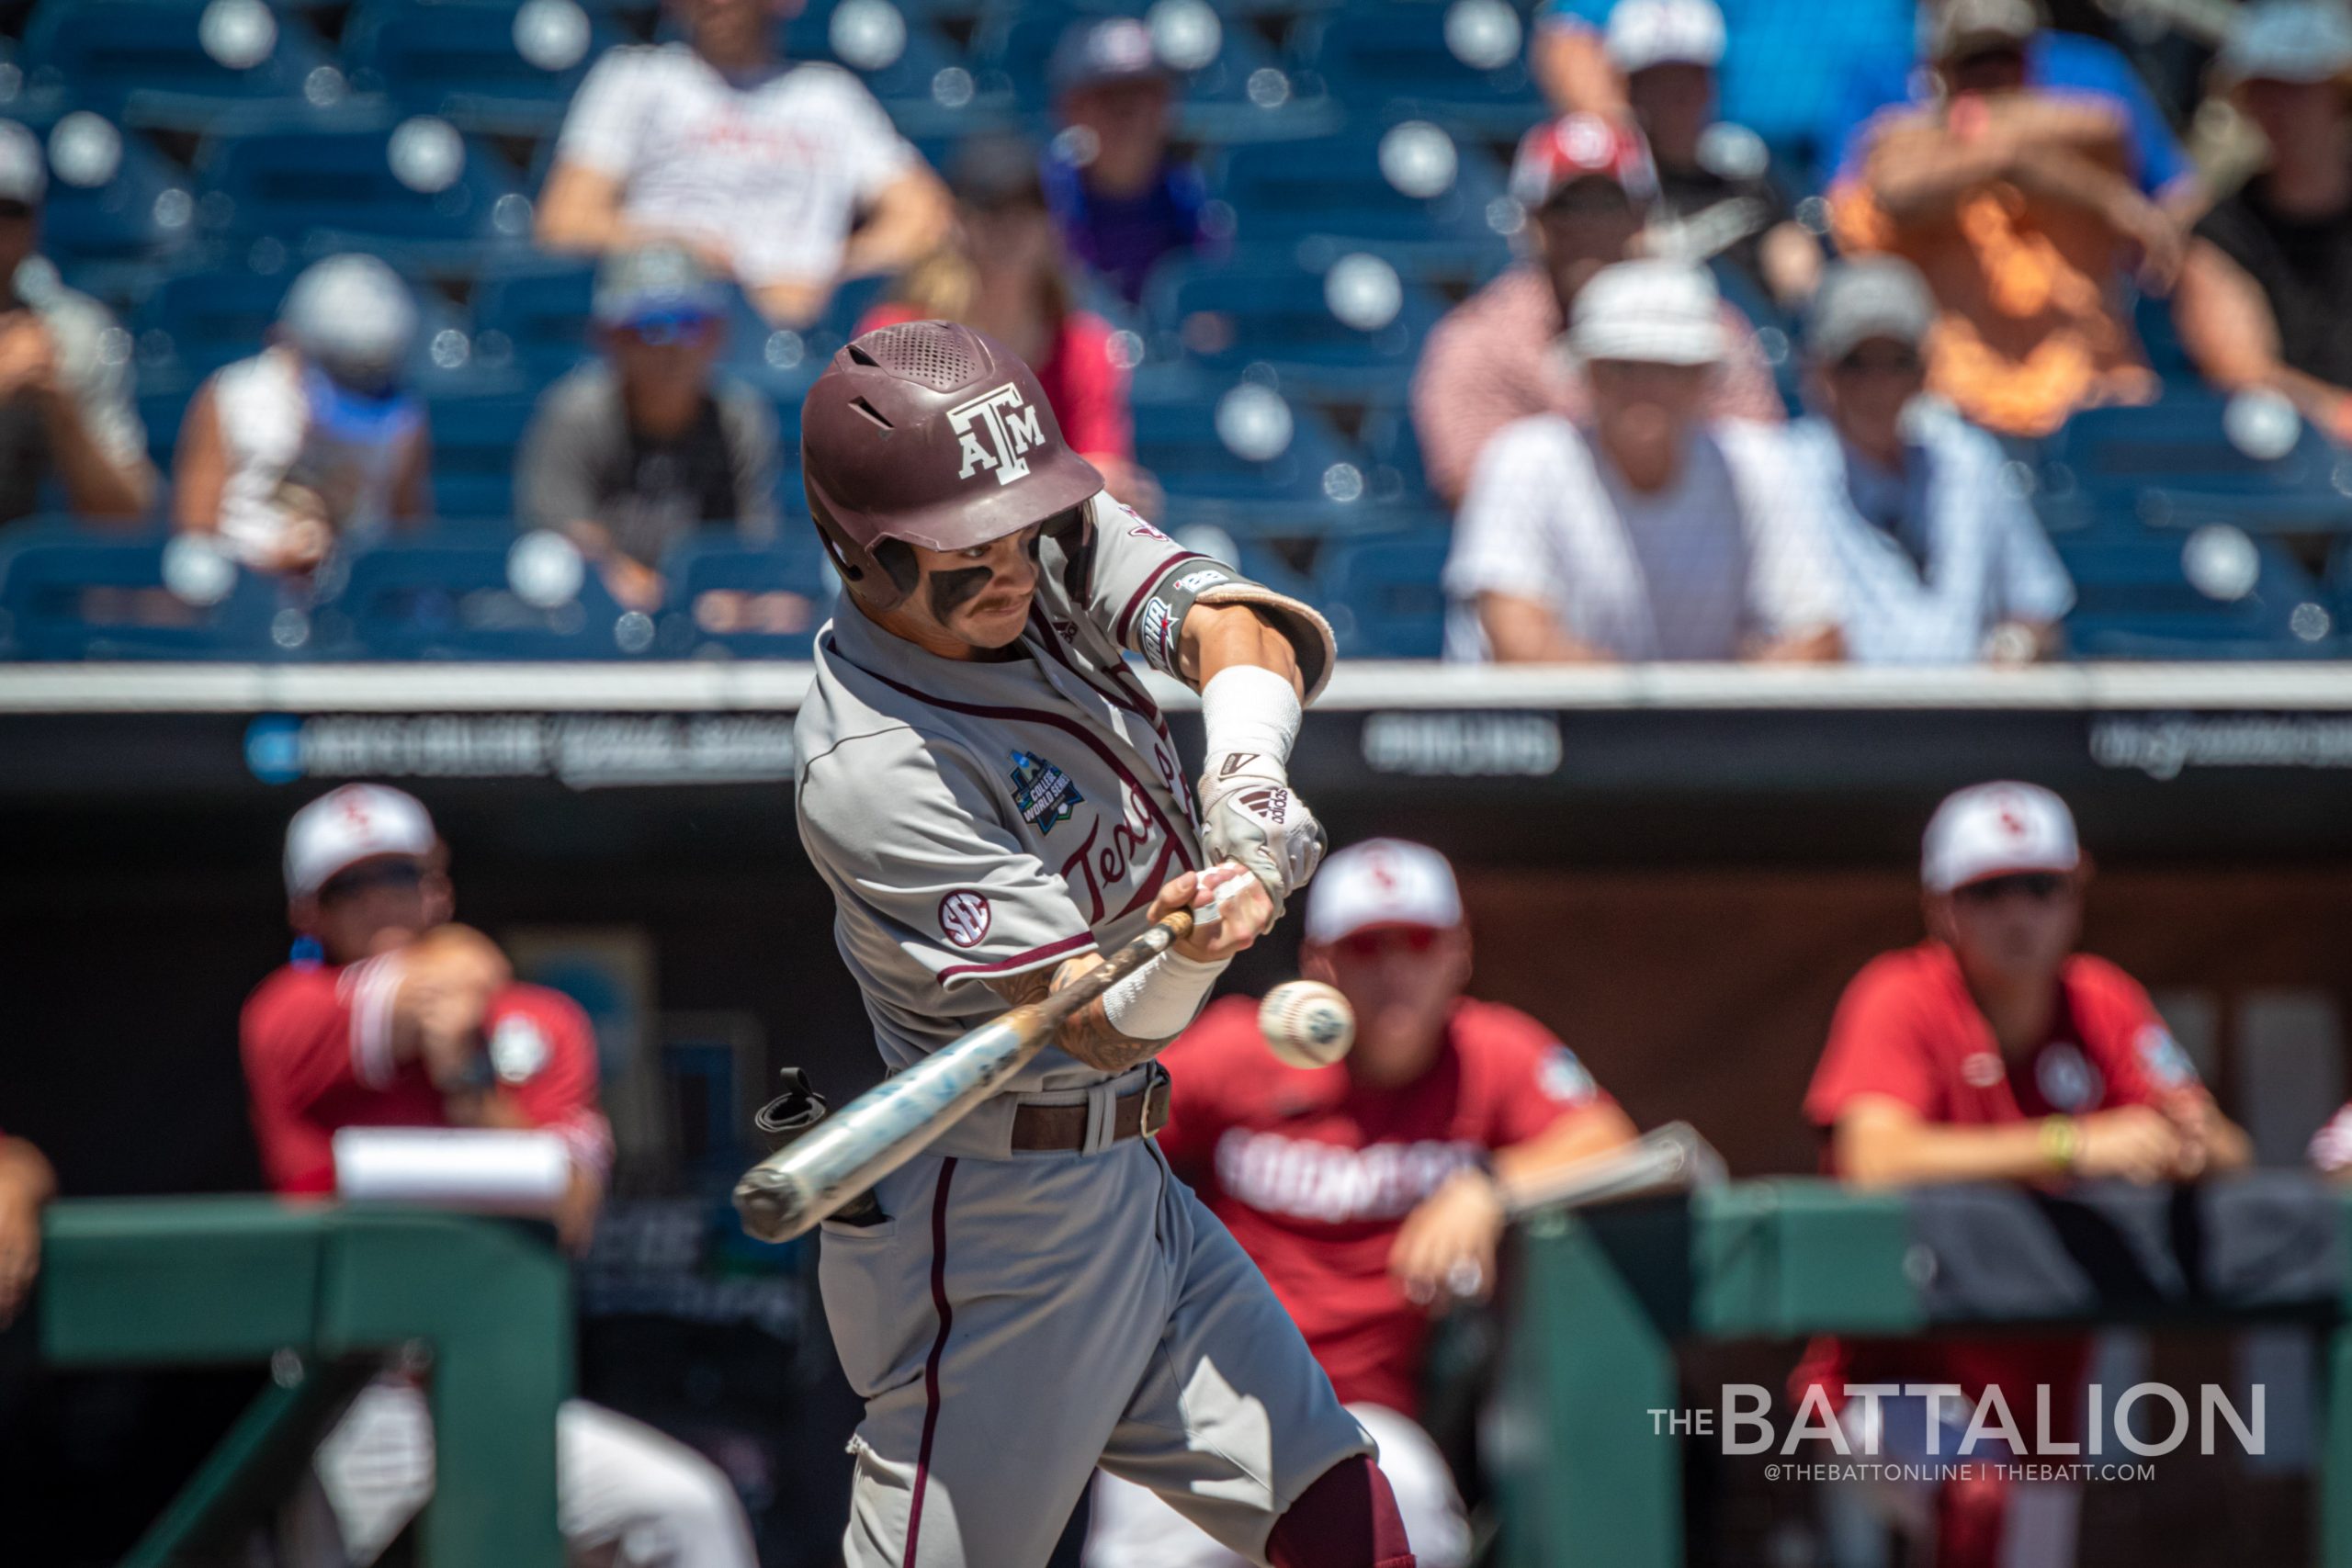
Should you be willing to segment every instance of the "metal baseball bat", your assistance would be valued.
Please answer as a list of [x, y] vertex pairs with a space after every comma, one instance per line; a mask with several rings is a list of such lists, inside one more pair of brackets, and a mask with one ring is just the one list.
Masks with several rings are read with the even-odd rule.
[[1103, 963], [1039, 1001], [1013, 1008], [878, 1085], [745, 1174], [735, 1190], [734, 1201], [747, 1234], [778, 1243], [803, 1235], [915, 1156], [1004, 1084], [1046, 1045], [1066, 1020], [1193, 931], [1194, 911], [1182, 909], [1155, 923]]
[[1657, 1191], [1719, 1186], [1727, 1178], [1724, 1161], [1704, 1137], [1686, 1122], [1675, 1122], [1653, 1130], [1628, 1146], [1603, 1153], [1512, 1185], [1505, 1194], [1505, 1203], [1514, 1219], [1539, 1209], [1578, 1206]]

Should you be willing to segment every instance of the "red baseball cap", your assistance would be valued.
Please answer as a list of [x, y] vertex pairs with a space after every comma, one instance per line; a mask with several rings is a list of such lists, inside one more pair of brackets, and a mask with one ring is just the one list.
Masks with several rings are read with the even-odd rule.
[[1616, 184], [1639, 203], [1653, 199], [1657, 194], [1657, 177], [1646, 145], [1638, 132], [1598, 115], [1577, 112], [1536, 127], [1521, 140], [1512, 167], [1509, 191], [1522, 206], [1532, 211], [1541, 208], [1568, 186], [1585, 177], [1600, 177]]

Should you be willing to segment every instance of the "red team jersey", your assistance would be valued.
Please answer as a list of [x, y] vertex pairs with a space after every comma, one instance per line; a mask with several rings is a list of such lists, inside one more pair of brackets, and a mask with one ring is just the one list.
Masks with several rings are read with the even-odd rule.
[[[337, 1128], [446, 1126], [442, 1098], [417, 1060], [395, 1064], [390, 1057], [390, 1018], [399, 973], [395, 955], [350, 965], [288, 965], [272, 974], [250, 997], [241, 1017], [241, 1051], [264, 1168], [275, 1190], [290, 1193], [329, 1193], [336, 1188], [330, 1139]], [[483, 1030], [495, 1082], [531, 1123], [563, 1134], [576, 1160], [600, 1170], [610, 1163], [610, 1129], [597, 1107], [597, 1060], [591, 1025], [577, 1005], [560, 992], [519, 983], [500, 991], [490, 1007]]]
[[[1881, 1095], [1906, 1104], [1929, 1122], [1956, 1125], [1989, 1125], [2156, 1103], [2168, 1091], [2197, 1086], [2196, 1069], [2167, 1031], [2143, 987], [2111, 963], [2085, 953], [2071, 956], [2060, 973], [2060, 999], [2046, 1038], [2020, 1060], [2007, 1061], [1949, 946], [1934, 941], [1873, 959], [1847, 987], [1804, 1104], [1808, 1120], [1826, 1134], [1857, 1095]], [[2024, 1433], [2033, 1433], [2036, 1383], [2050, 1383], [2052, 1435], [2070, 1427], [2088, 1341], [2069, 1337], [1913, 1343], [1815, 1340], [1792, 1380], [1795, 1391], [1820, 1383], [1835, 1405], [1846, 1382], [1951, 1382], [1960, 1384], [1972, 1403], [1996, 1382]]]
[[1438, 1060], [1421, 1078], [1394, 1089], [1358, 1086], [1342, 1064], [1316, 1069], [1291, 1068], [1272, 1057], [1257, 1029], [1255, 1000], [1231, 997], [1216, 1003], [1160, 1056], [1172, 1076], [1171, 1121], [1158, 1140], [1169, 1159], [1257, 1263], [1346, 1403], [1369, 1402], [1414, 1416], [1429, 1315], [1408, 1301], [1387, 1273], [1388, 1254], [1408, 1213], [1458, 1169], [1481, 1164], [1488, 1152], [1532, 1139], [1566, 1114], [1606, 1100], [1579, 1061], [1540, 1022], [1506, 1006], [1464, 998], [1456, 1003]]

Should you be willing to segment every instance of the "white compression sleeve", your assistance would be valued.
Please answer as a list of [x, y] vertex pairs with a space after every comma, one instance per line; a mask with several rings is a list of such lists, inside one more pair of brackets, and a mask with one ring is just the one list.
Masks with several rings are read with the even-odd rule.
[[1112, 987], [1102, 998], [1106, 1021], [1121, 1038], [1147, 1043], [1173, 1037], [1192, 1021], [1211, 987], [1230, 961], [1203, 964], [1169, 950]]
[[1201, 689], [1201, 705], [1205, 739], [1204, 770], [1207, 775], [1243, 771], [1252, 766], [1228, 767], [1227, 759], [1236, 756], [1256, 757], [1258, 770], [1283, 775], [1302, 725], [1303, 706], [1289, 679], [1272, 671], [1250, 665], [1235, 665], [1221, 671]]

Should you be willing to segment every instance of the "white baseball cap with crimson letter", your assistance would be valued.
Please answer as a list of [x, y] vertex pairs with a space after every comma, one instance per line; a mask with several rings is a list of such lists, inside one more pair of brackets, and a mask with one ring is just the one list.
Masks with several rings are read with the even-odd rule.
[[1425, 846], [1395, 839], [1376, 839], [1348, 847], [1328, 857], [1309, 886], [1304, 933], [1307, 942], [1320, 945], [1339, 942], [1359, 931], [1378, 928], [1451, 929], [1463, 923], [1464, 911], [1453, 870], [1443, 855]]
[[403, 792], [377, 784], [356, 784], [338, 787], [300, 809], [289, 823], [285, 848], [285, 878], [290, 897], [311, 897], [334, 874], [367, 859], [389, 855], [424, 856], [433, 851], [438, 839], [428, 813], [420, 802]]
[[1957, 792], [1942, 802], [1926, 831], [1921, 874], [1927, 890], [1940, 894], [1995, 877], [2023, 873], [2072, 873], [2082, 862], [2075, 822], [2066, 806], [2054, 793], [2035, 784], [2004, 781], [1973, 785]]

